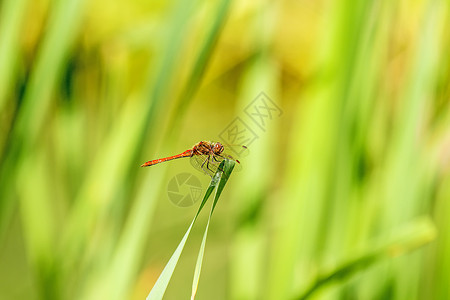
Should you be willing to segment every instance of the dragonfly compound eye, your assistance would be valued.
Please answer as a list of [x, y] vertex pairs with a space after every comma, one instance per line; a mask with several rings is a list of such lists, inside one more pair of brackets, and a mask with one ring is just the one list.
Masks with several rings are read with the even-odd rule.
[[219, 154], [223, 152], [224, 150], [224, 146], [220, 143], [216, 143], [214, 147], [214, 153]]

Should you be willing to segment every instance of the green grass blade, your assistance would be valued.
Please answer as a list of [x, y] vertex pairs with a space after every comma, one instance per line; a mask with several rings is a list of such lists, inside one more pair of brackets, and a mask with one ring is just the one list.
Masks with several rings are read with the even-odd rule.
[[192, 287], [191, 300], [193, 300], [195, 297], [198, 287], [198, 286], [201, 270], [203, 260], [206, 241], [208, 231], [211, 217], [212, 214], [210, 213], [203, 237], [196, 264], [193, 281]]
[[210, 185], [207, 190], [205, 194], [201, 204], [196, 214], [184, 236], [167, 264], [147, 297], [146, 300], [162, 299], [175, 269], [184, 247], [191, 230], [197, 218], [211, 194], [216, 186], [217, 182], [218, 181], [212, 180]]
[[[174, 271], [186, 242], [195, 221], [196, 217], [195, 216], [191, 224], [180, 243], [162, 272], [151, 291], [146, 299], [148, 300], [161, 299], [163, 298], [165, 292]], [[199, 211], [202, 209], [200, 207]]]
[[193, 295], [195, 295], [194, 288], [195, 285], [195, 291], [198, 284], [206, 239], [206, 237], [209, 225], [209, 221], [222, 191], [234, 167], [234, 162], [226, 160], [224, 160], [220, 165], [207, 190], [204, 196], [201, 204], [196, 214], [183, 238], [167, 264], [147, 297], [148, 300], [162, 299], [175, 269], [191, 230], [198, 216], [215, 188], [217, 187], [216, 193], [203, 239], [198, 258], [194, 276]]
[[223, 174], [221, 175], [217, 190], [215, 196], [213, 204], [209, 215], [208, 220], [203, 237], [196, 264], [192, 288], [191, 299], [194, 299], [197, 291], [201, 270], [203, 259], [206, 241], [208, 231], [211, 218], [216, 205], [218, 200], [229, 177], [233, 170], [235, 165], [234, 161], [224, 160], [219, 168], [219, 171], [223, 166]]
[[149, 300], [162, 299], [172, 276], [186, 242], [192, 228], [197, 218], [203, 207], [213, 190], [215, 186], [212, 180], [210, 187], [209, 187], [195, 216], [183, 238], [159, 277], [156, 282], [146, 299]]
[[180, 243], [162, 272], [148, 296], [146, 300], [162, 299], [163, 296], [166, 290], [176, 266], [180, 257], [185, 244], [187, 239], [194, 224], [197, 218], [204, 206], [212, 192], [217, 185], [217, 174], [211, 181], [210, 185], [207, 190], [204, 196], [201, 204], [191, 224]]
[[343, 281], [362, 270], [370, 267], [374, 264], [384, 259], [395, 257], [410, 252], [427, 244], [435, 239], [437, 232], [435, 225], [428, 219], [421, 219], [414, 222], [399, 232], [391, 241], [384, 245], [372, 248], [374, 250], [369, 250], [362, 254], [340, 265], [331, 271], [320, 276], [298, 299], [307, 299], [319, 289], [336, 281]]
[[221, 164], [220, 163], [219, 170], [223, 170], [223, 174], [221, 174], [220, 180], [218, 186], [215, 196], [211, 212], [212, 215], [216, 205], [225, 185], [227, 182], [233, 170], [235, 165], [234, 161], [229, 160], [225, 159]]

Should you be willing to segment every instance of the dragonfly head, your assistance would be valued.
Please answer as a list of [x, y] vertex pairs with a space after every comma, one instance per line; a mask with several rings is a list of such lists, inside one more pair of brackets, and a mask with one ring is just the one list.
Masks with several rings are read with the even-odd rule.
[[213, 150], [214, 154], [221, 154], [224, 150], [224, 146], [220, 143], [218, 142], [214, 144]]

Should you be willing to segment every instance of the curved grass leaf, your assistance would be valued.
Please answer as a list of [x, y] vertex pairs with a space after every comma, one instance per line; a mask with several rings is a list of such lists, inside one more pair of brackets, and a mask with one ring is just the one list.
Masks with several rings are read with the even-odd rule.
[[205, 194], [198, 210], [187, 231], [167, 264], [146, 299], [151, 300], [162, 299], [169, 283], [184, 247], [191, 230], [197, 218], [210, 196], [214, 189], [216, 189], [214, 200], [209, 217], [207, 226], [204, 235], [197, 262], [195, 271], [192, 297], [194, 297], [197, 289], [203, 257], [209, 223], [212, 214], [222, 191], [234, 167], [234, 161], [224, 160], [220, 165]]
[[[211, 218], [216, 205], [222, 191], [230, 175], [233, 170], [235, 165], [234, 161], [225, 160], [221, 163], [224, 171], [220, 179], [218, 186], [208, 219], [208, 220], [203, 237], [201, 246], [199, 252], [195, 269], [193, 283], [192, 287], [191, 300], [194, 299], [197, 291], [201, 270], [203, 259], [206, 241], [208, 231]], [[219, 166], [219, 171], [221, 168]]]
[[346, 280], [358, 272], [368, 268], [374, 264], [384, 259], [399, 256], [412, 251], [427, 244], [435, 239], [437, 232], [435, 225], [430, 219], [419, 219], [401, 230], [390, 242], [367, 251], [361, 255], [353, 259], [338, 266], [333, 270], [320, 276], [305, 292], [296, 299], [303, 300], [308, 298], [321, 288], [336, 281], [342, 281]]
[[194, 274], [193, 283], [192, 285], [191, 300], [194, 300], [197, 290], [200, 276], [203, 259], [206, 242], [207, 235], [209, 227], [209, 225], [211, 217], [211, 212], [208, 219], [208, 220], [203, 237], [197, 260], [195, 269]]

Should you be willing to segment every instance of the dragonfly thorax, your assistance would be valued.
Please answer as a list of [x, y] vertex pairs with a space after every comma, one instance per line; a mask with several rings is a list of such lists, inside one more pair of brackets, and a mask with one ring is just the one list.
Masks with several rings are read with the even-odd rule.
[[201, 141], [193, 147], [191, 156], [200, 155], [220, 155], [224, 150], [224, 146], [220, 143], [219, 142]]

